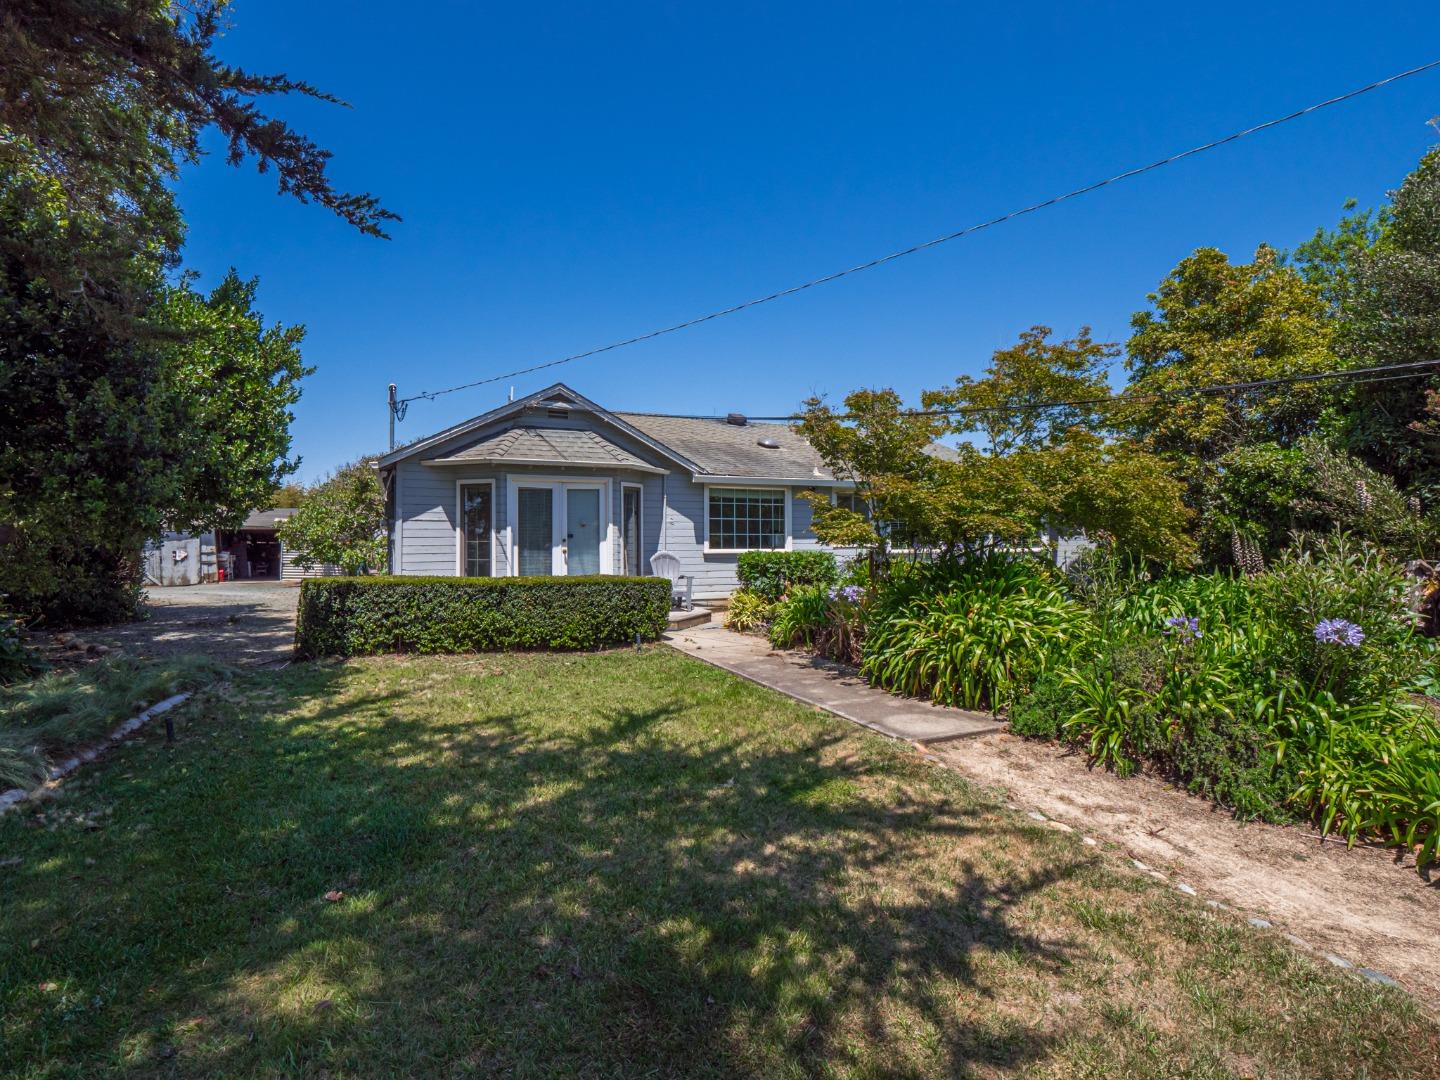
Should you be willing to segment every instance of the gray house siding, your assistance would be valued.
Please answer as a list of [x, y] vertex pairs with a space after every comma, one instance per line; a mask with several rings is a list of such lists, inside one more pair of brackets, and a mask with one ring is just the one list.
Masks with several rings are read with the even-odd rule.
[[[653, 445], [631, 435], [622, 425], [578, 408], [567, 417], [550, 416], [548, 409], [517, 405], [517, 412], [487, 419], [466, 431], [430, 444], [393, 463], [390, 483], [394, 517], [391, 534], [394, 572], [407, 575], [456, 575], [459, 571], [457, 524], [457, 481], [493, 481], [494, 574], [514, 573], [510, 544], [510, 478], [527, 476], [609, 481], [609, 559], [604, 571], [618, 574], [624, 570], [620, 529], [624, 485], [633, 484], [642, 488], [642, 571], [648, 573], [650, 557], [663, 548], [677, 555], [698, 599], [727, 597], [737, 586], [737, 553], [706, 551], [707, 499], [705, 479]], [[625, 466], [535, 465], [498, 461], [494, 459], [437, 463], [438, 459], [462, 454], [513, 428], [593, 430], [620, 451], [665, 474]], [[804, 487], [785, 487], [790, 517], [789, 548], [796, 550], [820, 548], [810, 529], [810, 505], [796, 496]], [[716, 486], [777, 487], [774, 481], [728, 479]], [[752, 443], [756, 434], [744, 435]]]
[[[502, 470], [462, 465], [429, 466], [413, 460], [396, 465], [398, 574], [450, 576], [458, 573], [457, 524], [457, 481], [492, 481], [494, 486], [495, 573], [510, 574], [508, 477], [567, 475], [553, 468], [510, 466]], [[615, 540], [610, 549], [609, 573], [622, 573], [622, 548], [618, 540], [624, 485], [633, 484], [642, 488], [642, 569], [648, 573], [649, 558], [662, 548], [678, 556], [685, 572], [693, 578], [696, 598], [714, 599], [728, 596], [737, 586], [737, 553], [708, 552], [705, 547], [707, 501], [705, 485], [675, 471], [665, 476], [620, 470], [609, 472], [574, 472], [575, 479], [605, 479], [610, 482], [609, 519]], [[791, 549], [820, 549], [810, 529], [810, 504], [796, 497], [797, 489], [787, 489], [791, 510]]]

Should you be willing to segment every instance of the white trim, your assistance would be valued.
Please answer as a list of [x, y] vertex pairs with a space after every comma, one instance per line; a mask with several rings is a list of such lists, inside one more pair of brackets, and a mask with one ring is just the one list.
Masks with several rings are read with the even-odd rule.
[[637, 528], [637, 539], [640, 549], [640, 557], [637, 561], [640, 575], [644, 576], [646, 567], [643, 555], [644, 541], [643, 531], [644, 519], [644, 488], [642, 484], [630, 482], [622, 482], [619, 521], [617, 525], [620, 557], [618, 569], [622, 575], [628, 574], [628, 562], [624, 536], [624, 500], [625, 492], [630, 489], [637, 491], [639, 496]]
[[506, 417], [533, 407], [542, 407], [551, 394], [562, 393], [571, 399], [570, 411], [588, 412], [663, 456], [689, 469], [699, 469], [698, 464], [575, 391], [564, 383], [558, 382], [546, 388], [399, 448], [380, 457], [376, 463], [381, 467], [388, 467], [450, 440], [481, 429]]
[[664, 475], [668, 470], [639, 463], [631, 464], [618, 462], [612, 459], [608, 461], [574, 461], [558, 462], [552, 459], [528, 459], [505, 456], [492, 458], [472, 458], [464, 460], [430, 459], [420, 461], [422, 465], [445, 467], [482, 465], [494, 467], [515, 466], [540, 466], [552, 468], [564, 468], [621, 470]]
[[740, 487], [771, 487], [775, 486], [827, 488], [849, 486], [853, 482], [829, 478], [807, 477], [770, 477], [712, 474], [701, 472], [692, 473], [692, 478], [695, 482], [709, 486]]
[[404, 551], [404, 509], [401, 500], [402, 493], [401, 472], [397, 466], [394, 470], [393, 483], [393, 492], [395, 511], [394, 565], [390, 568], [392, 574], [402, 575], [406, 573], [406, 563]]
[[602, 524], [599, 546], [599, 572], [603, 575], [615, 575], [615, 525], [612, 519], [612, 480], [607, 477], [585, 478], [506, 473], [505, 477], [507, 490], [507, 513], [506, 536], [507, 559], [506, 576], [519, 576], [519, 554], [514, 542], [518, 520], [518, 494], [521, 487], [547, 489], [552, 492], [552, 575], [565, 576], [567, 570], [559, 539], [565, 528], [566, 503], [562, 493], [567, 488], [598, 489]]
[[[739, 554], [748, 551], [793, 550], [792, 506], [793, 500], [793, 490], [790, 486], [771, 483], [721, 483], [713, 484], [707, 483], [703, 485], [704, 495], [702, 506], [703, 523], [702, 536], [702, 554], [709, 555]], [[714, 548], [710, 546], [709, 505], [711, 487], [728, 489], [761, 488], [772, 488], [783, 492], [785, 545], [781, 548]]]
[[490, 544], [490, 576], [497, 576], [495, 519], [496, 515], [496, 481], [492, 478], [481, 478], [465, 479], [456, 479], [456, 516], [455, 521], [456, 543], [456, 576], [465, 576], [465, 564], [466, 552], [463, 531], [463, 507], [461, 489], [465, 486], [489, 485], [490, 489], [490, 520], [489, 524]]

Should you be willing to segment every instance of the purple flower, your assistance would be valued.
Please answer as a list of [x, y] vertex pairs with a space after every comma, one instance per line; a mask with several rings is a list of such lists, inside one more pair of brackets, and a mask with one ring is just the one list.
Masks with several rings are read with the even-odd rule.
[[850, 603], [857, 603], [864, 597], [864, 588], [858, 585], [846, 585], [848, 586], [832, 587], [829, 591], [829, 598], [833, 601], [842, 599]]
[[1177, 634], [1183, 640], [1203, 637], [1203, 632], [1199, 629], [1198, 617], [1175, 616], [1165, 619], [1167, 628], [1165, 632], [1169, 634]]
[[1365, 634], [1361, 627], [1344, 619], [1324, 619], [1314, 627], [1314, 636], [1317, 642], [1352, 647], [1360, 646], [1365, 639]]

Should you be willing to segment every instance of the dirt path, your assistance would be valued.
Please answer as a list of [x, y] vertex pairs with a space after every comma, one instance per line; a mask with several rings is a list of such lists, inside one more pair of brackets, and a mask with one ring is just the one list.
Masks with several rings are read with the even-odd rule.
[[1122, 780], [1107, 772], [1087, 769], [1084, 757], [1052, 745], [1001, 733], [926, 747], [946, 764], [986, 786], [1007, 791], [1014, 802], [1116, 846], [1177, 884], [1190, 885], [1202, 899], [1219, 901], [1273, 924], [1276, 932], [1290, 934], [1316, 950], [1391, 977], [1433, 1008], [1440, 1008], [1440, 865], [1418, 875], [1412, 858], [1399, 859], [1391, 850], [1324, 841], [1313, 830], [1237, 822], [1227, 813], [1160, 780], [1143, 776]]
[[84, 642], [100, 645], [146, 659], [185, 653], [202, 653], [228, 663], [245, 666], [288, 659], [293, 649], [298, 586], [268, 583], [236, 582], [147, 589], [148, 619], [112, 627], [78, 631], [75, 636]]

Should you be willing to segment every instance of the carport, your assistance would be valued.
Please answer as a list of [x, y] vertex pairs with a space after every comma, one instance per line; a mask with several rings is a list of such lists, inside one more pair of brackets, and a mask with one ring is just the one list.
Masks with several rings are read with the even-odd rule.
[[238, 530], [231, 532], [220, 531], [217, 536], [221, 567], [229, 580], [280, 580], [282, 576], [282, 549], [277, 534], [278, 526], [296, 512], [291, 507], [252, 512]]

